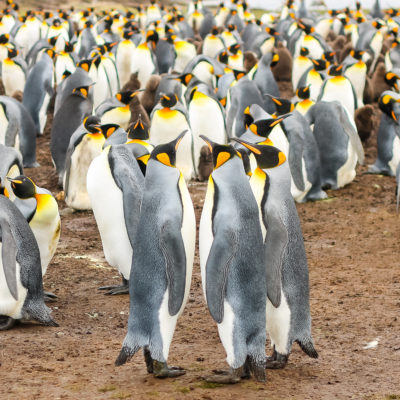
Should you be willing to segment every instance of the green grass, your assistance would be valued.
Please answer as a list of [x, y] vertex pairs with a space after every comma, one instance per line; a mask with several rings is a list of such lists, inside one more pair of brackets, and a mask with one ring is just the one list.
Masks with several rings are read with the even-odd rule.
[[116, 390], [116, 386], [115, 386], [111, 384], [110, 385], [106, 385], [98, 389], [99, 392], [104, 393]]

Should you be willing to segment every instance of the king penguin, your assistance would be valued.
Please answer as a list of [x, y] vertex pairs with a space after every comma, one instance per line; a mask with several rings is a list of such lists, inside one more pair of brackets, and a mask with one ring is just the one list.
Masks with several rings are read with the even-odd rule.
[[61, 222], [57, 202], [51, 193], [46, 189], [39, 187], [29, 178], [23, 175], [8, 179], [11, 183], [11, 187], [16, 197], [14, 203], [26, 218], [34, 234], [39, 247], [42, 270], [42, 276], [44, 276], [57, 248], [60, 236], [61, 226]]
[[193, 149], [193, 138], [188, 119], [187, 113], [184, 107], [178, 100], [177, 96], [173, 93], [162, 94], [160, 101], [153, 110], [151, 115], [150, 136], [150, 143], [155, 146], [161, 144], [169, 142], [177, 135], [184, 130], [189, 130], [189, 133], [183, 137], [182, 142], [177, 150], [176, 159], [176, 166], [183, 174], [187, 182], [196, 175], [196, 169], [194, 164]]
[[50, 316], [50, 309], [44, 304], [44, 298], [42, 276], [40, 269], [40, 252], [35, 238], [25, 218], [13, 203], [6, 196], [0, 195], [0, 224], [1, 238], [0, 249], [1, 253], [0, 264], [0, 315], [8, 318], [1, 318], [0, 330], [8, 329], [15, 325], [16, 320], [35, 320], [47, 326], [59, 326]]
[[65, 196], [65, 202], [71, 208], [78, 210], [88, 210], [92, 208], [86, 186], [86, 177], [88, 169], [92, 160], [100, 154], [105, 141], [105, 137], [101, 128], [100, 122], [100, 118], [96, 116], [85, 117], [83, 124], [83, 129], [79, 128], [71, 137], [67, 151], [64, 177], [63, 181], [63, 185]]
[[12, 202], [15, 198], [12, 191], [10, 183], [6, 177], [14, 177], [23, 174], [22, 156], [19, 151], [11, 147], [5, 146], [2, 144], [0, 144], [0, 178], [3, 182], [2, 183], [7, 192], [7, 196]]
[[227, 355], [227, 362], [230, 367], [229, 372], [208, 377], [208, 381], [220, 383], [238, 383], [242, 377], [249, 377], [251, 372], [258, 381], [265, 382], [265, 343], [266, 339], [265, 322], [265, 315], [267, 287], [263, 252], [262, 235], [259, 220], [259, 211], [240, 157], [232, 146], [217, 144], [202, 136], [212, 153], [214, 169], [210, 176], [200, 222], [199, 239], [200, 262], [203, 290], [209, 311], [217, 325], [220, 338]]
[[11, 96], [17, 91], [21, 91], [23, 92], [26, 79], [27, 67], [26, 63], [22, 57], [18, 57], [18, 51], [14, 48], [8, 48], [8, 57], [2, 61], [2, 67], [1, 71], [2, 79], [6, 95]]
[[122, 365], [132, 357], [139, 349], [143, 347], [148, 372], [158, 378], [175, 377], [185, 373], [183, 369], [170, 367], [167, 364], [170, 345], [178, 318], [185, 306], [189, 293], [194, 258], [196, 231], [194, 208], [182, 173], [175, 167], [176, 151], [185, 133], [185, 131], [172, 141], [154, 148], [147, 166], [144, 190], [136, 236], [134, 242], [134, 253], [129, 283], [130, 301], [130, 310], [127, 333], [115, 365]]
[[291, 180], [289, 167], [284, 154], [274, 147], [267, 145], [251, 144], [239, 139], [235, 139], [253, 153], [257, 161], [257, 167], [249, 181], [258, 205], [264, 245], [264, 256], [267, 281], [266, 328], [271, 340], [273, 351], [272, 357], [267, 357], [266, 368], [282, 368], [286, 365], [293, 342], [298, 342], [303, 351], [312, 358], [317, 358], [318, 354], [315, 350], [311, 333], [311, 321], [309, 301], [309, 281], [307, 261], [300, 221], [291, 192]]

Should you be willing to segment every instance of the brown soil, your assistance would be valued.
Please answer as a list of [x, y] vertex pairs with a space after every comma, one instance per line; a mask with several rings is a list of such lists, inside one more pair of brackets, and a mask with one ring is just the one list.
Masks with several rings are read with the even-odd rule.
[[[362, 166], [355, 181], [344, 189], [329, 192], [329, 200], [298, 205], [298, 210], [301, 217], [310, 272], [311, 308], [314, 341], [320, 356], [318, 360], [310, 359], [295, 345], [288, 364], [284, 370], [268, 370], [266, 385], [248, 379], [234, 386], [212, 386], [200, 379], [215, 369], [226, 368], [225, 355], [214, 323], [206, 308], [202, 293], [198, 256], [196, 256], [190, 298], [185, 310], [178, 322], [170, 352], [169, 364], [183, 366], [188, 371], [184, 377], [167, 380], [158, 380], [147, 374], [142, 355], [138, 354], [124, 366], [115, 368], [114, 363], [126, 333], [129, 305], [128, 295], [109, 297], [96, 289], [100, 286], [120, 282], [119, 274], [107, 265], [103, 255], [100, 238], [92, 212], [72, 212], [63, 201], [59, 202], [62, 218], [62, 232], [58, 249], [44, 280], [45, 289], [57, 293], [58, 301], [52, 304], [53, 315], [60, 325], [57, 329], [33, 324], [23, 324], [0, 334], [0, 399], [7, 399], [295, 399], [400, 399], [400, 218], [395, 205], [395, 181], [393, 177], [362, 175], [366, 168]], [[40, 185], [58, 193], [57, 178], [49, 157], [49, 133], [38, 139], [38, 157], [41, 167], [25, 171]], [[206, 186], [202, 183], [194, 183], [189, 185], [198, 218], [201, 212]], [[367, 165], [375, 160], [376, 138], [374, 134], [365, 145]], [[365, 344], [378, 339], [377, 348], [364, 349]]]

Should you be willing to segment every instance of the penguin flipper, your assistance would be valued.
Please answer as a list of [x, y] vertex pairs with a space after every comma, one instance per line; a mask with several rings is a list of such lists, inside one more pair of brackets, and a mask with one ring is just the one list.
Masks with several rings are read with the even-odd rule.
[[289, 147], [288, 162], [289, 160], [290, 171], [294, 182], [297, 188], [301, 191], [305, 191], [305, 185], [304, 181], [302, 163], [303, 159], [304, 143], [303, 138], [295, 132], [291, 136]]
[[265, 242], [265, 258], [267, 261], [266, 269], [267, 283], [267, 295], [274, 307], [278, 308], [281, 301], [281, 276], [283, 257], [288, 241], [288, 232], [277, 212], [272, 212], [267, 214], [267, 232]]
[[118, 187], [122, 192], [123, 198], [123, 207], [125, 223], [128, 236], [132, 246], [135, 247], [133, 243], [140, 214], [140, 206], [144, 189], [144, 178], [139, 166], [134, 156], [125, 145], [114, 145], [116, 146], [111, 146], [108, 157], [113, 177]]
[[341, 125], [348, 136], [351, 143], [353, 147], [357, 154], [359, 163], [362, 164], [364, 163], [364, 152], [362, 144], [359, 136], [357, 131], [351, 123], [349, 119], [350, 117], [347, 112], [345, 108], [338, 103], [337, 104], [337, 108], [339, 112], [339, 116]]
[[206, 269], [206, 295], [208, 308], [211, 315], [216, 322], [220, 324], [223, 320], [224, 314], [224, 300], [226, 293], [226, 288], [231, 261], [235, 257], [237, 250], [237, 237], [233, 231], [227, 231], [222, 237], [219, 235], [215, 237], [207, 260]]
[[161, 228], [160, 246], [164, 256], [165, 262], [169, 293], [168, 306], [169, 314], [172, 316], [176, 315], [179, 311], [182, 305], [185, 293], [186, 275], [186, 256], [184, 244], [182, 236], [180, 223], [175, 222], [175, 220], [170, 219], [165, 222]]
[[16, 260], [17, 248], [14, 236], [13, 236], [9, 222], [2, 218], [0, 221], [1, 232], [2, 246], [2, 261], [5, 278], [10, 292], [14, 299], [18, 300], [17, 278], [16, 273]]

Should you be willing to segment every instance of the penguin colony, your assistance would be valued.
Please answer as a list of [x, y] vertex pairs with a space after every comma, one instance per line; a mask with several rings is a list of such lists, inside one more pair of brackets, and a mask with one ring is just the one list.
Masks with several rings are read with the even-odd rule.
[[[61, 10], [54, 12], [28, 11], [22, 15], [13, 0], [7, 0], [0, 22], [0, 63], [5, 95], [0, 96], [0, 330], [9, 329], [20, 320], [35, 320], [48, 326], [57, 326], [44, 302], [55, 300], [55, 294], [43, 292], [42, 279], [56, 250], [61, 228], [57, 202], [51, 193], [24, 175], [23, 167], [36, 167], [36, 137], [44, 133], [50, 101], [55, 97], [50, 146], [53, 163], [68, 206], [77, 210], [93, 209], [107, 262], [121, 272], [122, 285], [101, 287], [109, 294], [130, 293], [130, 311], [127, 333], [115, 364], [122, 365], [143, 348], [147, 371], [160, 379], [185, 374], [183, 368], [168, 366], [167, 359], [177, 320], [183, 311], [189, 295], [196, 241], [195, 213], [187, 186], [190, 179], [209, 180], [199, 227], [199, 253], [204, 296], [226, 352], [229, 369], [205, 378], [213, 383], [235, 383], [252, 376], [259, 381], [266, 381], [265, 368], [284, 368], [295, 341], [308, 356], [318, 358], [311, 334], [308, 270], [301, 228], [295, 203], [327, 198], [326, 189], [337, 189], [351, 182], [364, 158], [362, 142], [371, 134], [372, 101], [377, 100], [382, 114], [378, 132], [378, 156], [367, 172], [400, 176], [400, 40], [398, 34], [400, 19], [398, 10], [381, 10], [378, 0], [368, 15], [357, 1], [355, 9], [329, 10], [323, 14], [314, 14], [301, 2], [287, 1], [279, 14], [264, 13], [258, 20], [243, 0], [233, 0], [210, 11], [199, 0], [190, 2], [185, 12], [173, 6], [167, 8], [154, 3], [127, 11]], [[296, 96], [289, 100], [281, 97], [277, 81], [290, 81]], [[267, 335], [272, 345], [272, 356], [264, 354]], [[22, 102], [15, 99], [22, 91]]]

